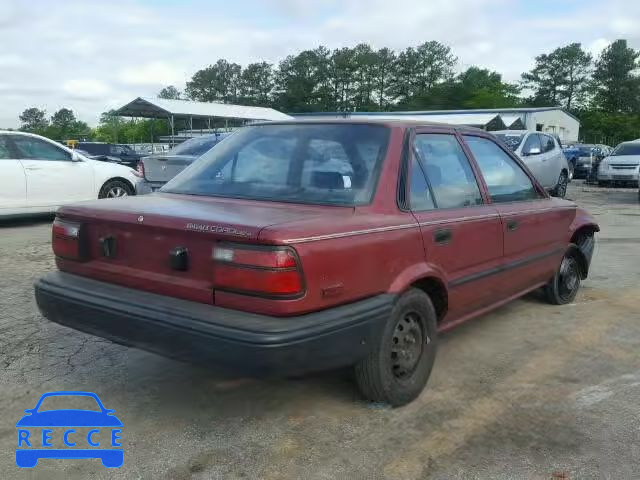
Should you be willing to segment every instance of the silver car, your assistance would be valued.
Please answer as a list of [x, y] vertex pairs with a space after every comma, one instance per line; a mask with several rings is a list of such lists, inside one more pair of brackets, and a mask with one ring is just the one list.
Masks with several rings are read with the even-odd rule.
[[523, 130], [504, 130], [492, 132], [496, 137], [521, 158], [534, 175], [540, 184], [553, 195], [563, 198], [566, 194], [567, 186], [570, 179], [570, 167], [559, 143], [553, 136], [545, 133]]
[[615, 182], [618, 183], [628, 183], [638, 185], [640, 176], [640, 141], [633, 141], [620, 143], [611, 154], [602, 160], [598, 169], [598, 184], [603, 185]]
[[160, 153], [145, 157], [141, 159], [138, 165], [138, 171], [145, 181], [138, 183], [138, 194], [150, 193], [157, 190], [183, 170], [229, 135], [225, 133], [220, 134], [204, 135], [187, 140], [165, 153]]

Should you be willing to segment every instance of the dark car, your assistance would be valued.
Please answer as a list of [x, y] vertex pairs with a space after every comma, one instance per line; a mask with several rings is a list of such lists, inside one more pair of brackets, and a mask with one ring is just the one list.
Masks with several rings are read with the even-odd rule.
[[144, 156], [136, 152], [130, 147], [126, 145], [114, 144], [98, 142], [79, 142], [76, 148], [89, 154], [90, 158], [103, 161], [108, 161], [122, 164], [135, 169], [139, 161]]
[[201, 156], [212, 148], [229, 135], [228, 133], [218, 133], [220, 134], [205, 135], [188, 139], [167, 152], [148, 156], [142, 158], [138, 166], [138, 172], [145, 180], [138, 184], [138, 194], [150, 193], [157, 190], [183, 170]]
[[426, 384], [434, 363], [438, 334], [540, 287], [553, 305], [573, 302], [581, 282], [588, 274], [598, 225], [593, 217], [570, 200], [551, 198], [522, 161], [491, 134], [477, 129], [397, 120], [335, 121], [265, 123], [240, 129], [152, 195], [125, 198], [114, 202], [89, 202], [60, 208], [53, 226], [53, 249], [58, 270], [41, 277], [35, 284], [36, 301], [43, 315], [52, 321], [120, 343], [173, 357], [222, 366], [256, 375], [292, 375], [353, 365], [359, 389], [370, 400], [402, 405], [417, 397]]

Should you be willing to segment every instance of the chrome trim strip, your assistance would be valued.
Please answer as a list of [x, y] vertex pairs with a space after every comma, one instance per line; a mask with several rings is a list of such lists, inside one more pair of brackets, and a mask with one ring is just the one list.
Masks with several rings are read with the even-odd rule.
[[303, 243], [321, 240], [331, 239], [362, 235], [381, 232], [420, 227], [418, 223], [413, 223], [411, 224], [407, 224], [390, 226], [344, 232], [338, 233], [298, 238], [284, 240], [283, 242], [287, 244]]
[[424, 222], [420, 222], [419, 225], [422, 226], [436, 225], [471, 221], [481, 220], [493, 218], [500, 218], [500, 215], [496, 213], [494, 214], [490, 214], [474, 216], [462, 217], [455, 218], [449, 219], [443, 219]]

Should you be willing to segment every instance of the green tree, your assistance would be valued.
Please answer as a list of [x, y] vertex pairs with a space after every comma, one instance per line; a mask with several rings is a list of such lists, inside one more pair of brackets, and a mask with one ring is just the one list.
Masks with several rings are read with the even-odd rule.
[[534, 91], [530, 102], [536, 105], [552, 106], [561, 105], [568, 109], [576, 108], [576, 103], [582, 103], [588, 90], [592, 60], [592, 56], [583, 50], [580, 43], [573, 43], [566, 46], [557, 48], [550, 53], [540, 55], [535, 58], [535, 66], [531, 71], [522, 74], [523, 86]]
[[33, 133], [42, 134], [50, 124], [46, 116], [46, 111], [36, 107], [32, 107], [24, 110], [19, 117], [21, 124], [20, 130]]
[[71, 109], [63, 108], [56, 112], [51, 116], [50, 123], [45, 132], [45, 135], [50, 138], [58, 140], [77, 139], [83, 139], [90, 138], [91, 134], [91, 130], [87, 123], [76, 119], [74, 112]]
[[515, 107], [519, 105], [519, 88], [515, 85], [503, 82], [500, 73], [473, 66], [462, 72], [451, 82], [445, 84], [440, 95], [442, 102], [439, 108], [451, 108], [455, 109], [466, 108], [500, 108]]
[[378, 110], [387, 110], [392, 102], [389, 94], [395, 73], [394, 68], [396, 61], [396, 53], [387, 48], [382, 48], [376, 52], [374, 60], [374, 67], [375, 73], [374, 84], [374, 94], [377, 104]]
[[189, 99], [207, 102], [212, 102], [237, 103], [240, 90], [242, 67], [235, 63], [231, 63], [223, 59], [219, 59], [216, 63], [196, 72], [186, 86], [185, 92]]
[[181, 92], [174, 86], [172, 84], [161, 89], [158, 94], [158, 98], [165, 99], [181, 99]]
[[616, 40], [603, 51], [597, 61], [593, 76], [595, 91], [594, 103], [596, 107], [609, 112], [640, 112], [640, 80], [637, 74], [640, 53], [627, 45], [627, 40]]
[[274, 85], [274, 77], [273, 66], [267, 62], [251, 63], [242, 71], [240, 79], [240, 100], [243, 104], [263, 106], [270, 106]]

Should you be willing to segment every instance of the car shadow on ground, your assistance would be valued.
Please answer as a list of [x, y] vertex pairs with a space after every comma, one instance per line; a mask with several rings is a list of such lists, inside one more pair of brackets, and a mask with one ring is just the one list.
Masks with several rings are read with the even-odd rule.
[[0, 219], [0, 229], [5, 228], [13, 228], [34, 226], [39, 224], [50, 223], [54, 220], [55, 215], [51, 214], [43, 214], [41, 215], [36, 215], [16, 217], [12, 217], [5, 219]]

